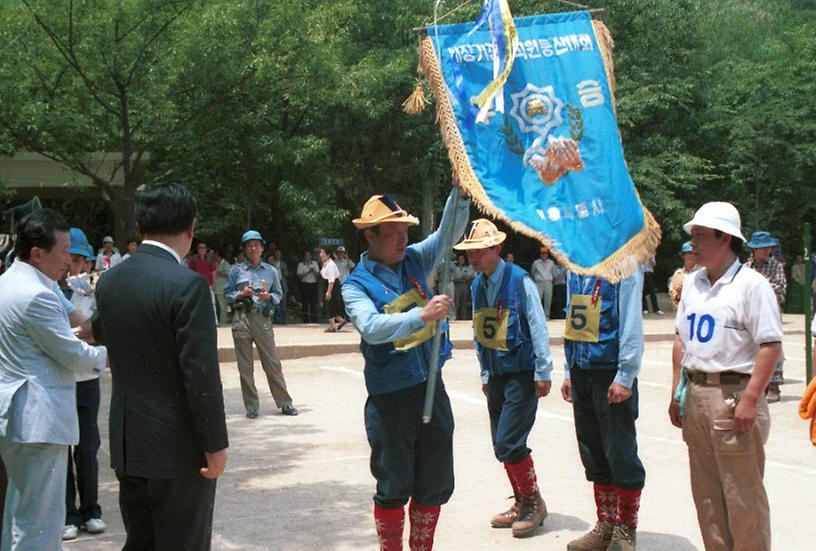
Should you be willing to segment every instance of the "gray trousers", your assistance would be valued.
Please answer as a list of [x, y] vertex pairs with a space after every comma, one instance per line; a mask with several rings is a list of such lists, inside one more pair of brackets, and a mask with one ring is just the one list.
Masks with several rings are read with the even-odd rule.
[[259, 401], [254, 379], [253, 341], [257, 347], [263, 369], [266, 375], [270, 390], [278, 408], [292, 404], [292, 399], [287, 390], [285, 379], [282, 370], [282, 365], [277, 355], [272, 322], [271, 318], [264, 316], [255, 309], [248, 313], [241, 311], [236, 312], [233, 318], [232, 331], [240, 379], [243, 401], [247, 411], [259, 409]]
[[546, 318], [550, 319], [550, 311], [553, 294], [553, 282], [550, 280], [543, 281], [535, 281], [538, 290]]
[[8, 486], [5, 503], [1, 549], [5, 551], [48, 551], [60, 549], [66, 512], [65, 492], [66, 488], [68, 445], [13, 443], [5, 436], [0, 436], [0, 452], [8, 474]]

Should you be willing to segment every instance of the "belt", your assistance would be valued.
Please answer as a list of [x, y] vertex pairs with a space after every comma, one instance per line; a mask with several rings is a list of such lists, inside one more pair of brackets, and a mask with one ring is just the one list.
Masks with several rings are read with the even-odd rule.
[[697, 372], [685, 371], [689, 381], [697, 385], [704, 386], [736, 385], [752, 376], [749, 374], [738, 373], [733, 371], [727, 371], [716, 373]]

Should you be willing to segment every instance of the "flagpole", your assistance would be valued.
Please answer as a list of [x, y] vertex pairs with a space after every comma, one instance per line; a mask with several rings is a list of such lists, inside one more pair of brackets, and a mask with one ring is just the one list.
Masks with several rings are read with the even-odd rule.
[[[441, 329], [442, 321], [438, 319], [435, 323], [435, 333], [433, 338], [423, 413], [423, 423], [427, 424], [431, 422], [435, 392], [439, 368], [439, 352], [443, 333]], [[460, 198], [460, 190], [454, 194], [451, 212], [454, 218], [449, 225], [441, 243], [444, 256], [439, 266], [439, 274], [437, 278], [439, 293], [443, 294], [449, 283], [450, 277], [449, 264], [453, 242], [456, 237], [454, 233], [456, 215]]]

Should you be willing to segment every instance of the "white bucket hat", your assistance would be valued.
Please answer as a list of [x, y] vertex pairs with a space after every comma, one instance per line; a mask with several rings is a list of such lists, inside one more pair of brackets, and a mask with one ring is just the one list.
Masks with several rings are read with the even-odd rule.
[[738, 238], [745, 242], [746, 240], [741, 231], [741, 219], [738, 211], [731, 203], [725, 202], [710, 202], [701, 206], [695, 214], [692, 220], [683, 225], [684, 231], [690, 234], [693, 226], [700, 226], [718, 230]]

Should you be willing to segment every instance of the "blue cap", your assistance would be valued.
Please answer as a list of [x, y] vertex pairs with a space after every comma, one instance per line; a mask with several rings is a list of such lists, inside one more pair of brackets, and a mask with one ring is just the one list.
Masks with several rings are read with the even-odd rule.
[[690, 253], [692, 252], [692, 245], [690, 241], [684, 242], [681, 248], [681, 254]]
[[263, 244], [265, 243], [261, 235], [258, 231], [253, 230], [249, 230], [243, 234], [241, 241], [242, 246], [247, 242], [253, 240], [258, 240]]
[[87, 258], [90, 258], [89, 250], [90, 246], [87, 238], [84, 232], [79, 228], [74, 227], [69, 229], [69, 241], [70, 239], [69, 253], [83, 256]]
[[96, 260], [96, 256], [94, 253], [94, 247], [89, 244], [88, 243], [87, 250], [87, 256], [88, 260], [95, 262]]
[[767, 248], [771, 248], [779, 245], [779, 241], [772, 236], [768, 231], [758, 231], [753, 233], [750, 241], [746, 243], [746, 246], [752, 249]]

